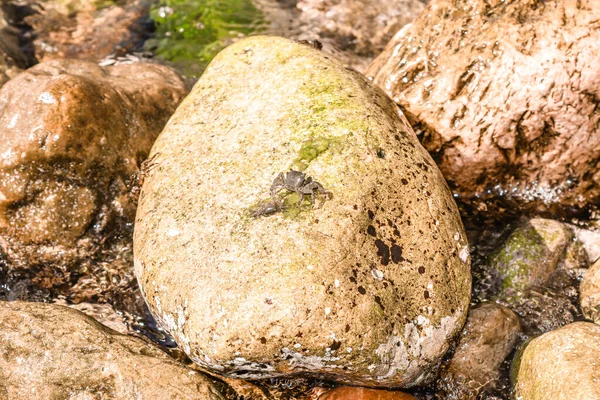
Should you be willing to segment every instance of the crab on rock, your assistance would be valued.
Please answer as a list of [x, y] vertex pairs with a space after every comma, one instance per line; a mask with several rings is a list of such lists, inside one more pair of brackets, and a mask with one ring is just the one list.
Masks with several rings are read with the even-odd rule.
[[313, 181], [311, 177], [299, 171], [291, 170], [285, 173], [281, 173], [276, 177], [271, 186], [270, 191], [271, 197], [275, 198], [281, 190], [286, 190], [297, 193], [300, 197], [300, 198], [297, 204], [300, 205], [305, 195], [311, 195], [311, 205], [314, 206], [317, 192], [324, 194], [331, 198], [334, 196], [330, 191], [325, 190], [323, 186], [318, 181]]

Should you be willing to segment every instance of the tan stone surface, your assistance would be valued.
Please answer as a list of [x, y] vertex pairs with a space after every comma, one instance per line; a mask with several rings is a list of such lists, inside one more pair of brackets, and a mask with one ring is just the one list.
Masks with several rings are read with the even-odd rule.
[[[277, 37], [254, 37], [236, 43], [218, 55], [172, 118], [152, 149], [155, 165], [144, 182], [137, 215], [134, 242], [136, 273], [146, 299], [156, 317], [195, 362], [214, 370], [244, 378], [298, 374], [369, 386], [411, 386], [430, 380], [434, 367], [465, 320], [470, 294], [469, 253], [463, 228], [453, 199], [440, 173], [394, 105], [381, 91], [368, 83], [364, 77], [311, 47]], [[293, 196], [285, 197], [289, 208], [269, 216], [255, 217], [251, 213], [262, 200], [269, 199], [269, 188], [277, 175], [293, 168], [300, 168], [334, 194], [320, 207], [311, 208], [308, 200], [298, 209]]]
[[515, 398], [519, 400], [588, 400], [600, 398], [600, 326], [587, 322], [576, 322], [554, 331], [543, 334], [530, 342], [525, 349], [517, 369], [517, 378]]
[[179, 399], [218, 400], [223, 399], [211, 382], [201, 374], [177, 363], [155, 346], [141, 339], [119, 334], [80, 312], [66, 307], [41, 303], [11, 302], [0, 302], [0, 397], [13, 400], [50, 399], [120, 399], [124, 400], [139, 399]]
[[437, 0], [430, 3], [413, 24], [400, 30], [366, 72], [401, 106], [417, 133], [423, 133], [422, 143], [433, 155], [450, 185], [463, 200], [485, 209], [491, 199], [529, 206], [540, 211], [558, 208], [569, 212], [598, 202], [600, 198], [600, 115], [597, 111], [600, 86], [600, 31], [596, 23], [600, 16], [600, 2], [596, 0], [539, 1], [531, 0], [492, 1], [482, 0]]

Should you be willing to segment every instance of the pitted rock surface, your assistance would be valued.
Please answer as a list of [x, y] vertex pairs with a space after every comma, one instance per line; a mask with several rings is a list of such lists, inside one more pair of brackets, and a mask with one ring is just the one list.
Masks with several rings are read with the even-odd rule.
[[[239, 41], [218, 55], [170, 120], [150, 152], [155, 164], [144, 181], [137, 214], [134, 239], [135, 271], [145, 297], [155, 317], [196, 363], [223, 374], [248, 378], [300, 375], [368, 386], [414, 386], [431, 379], [436, 365], [465, 321], [471, 285], [468, 245], [455, 203], [437, 168], [391, 100], [361, 75], [319, 51], [293, 41], [275, 37], [256, 37]], [[283, 210], [264, 216], [254, 216], [255, 206], [268, 199], [270, 186], [279, 173], [299, 168], [334, 194], [332, 199], [321, 198], [313, 209], [308, 199], [299, 207], [295, 195], [286, 195]]]
[[600, 195], [600, 115], [597, 111], [600, 93], [600, 73], [597, 66], [600, 61], [600, 30], [597, 26], [600, 10], [597, 0], [540, 1], [536, 0], [489, 1], [485, 0], [437, 0], [430, 3], [413, 24], [400, 30], [366, 72], [401, 106], [417, 133], [423, 134], [422, 143], [433, 155], [452, 188], [463, 201], [485, 209], [495, 200], [503, 204], [521, 204], [540, 211], [553, 210], [571, 212], [599, 203]]
[[103, 68], [89, 62], [70, 60], [58, 60], [40, 64], [17, 76], [0, 89], [0, 252], [4, 253], [10, 264], [27, 268], [37, 265], [42, 269], [51, 270], [48, 276], [55, 277], [64, 273], [80, 260], [88, 260], [94, 257], [102, 246], [119, 241], [124, 245], [130, 243], [136, 203], [128, 194], [127, 183], [147, 155], [154, 140], [186, 92], [184, 83], [175, 72], [165, 67], [147, 64], [125, 65]]
[[584, 400], [600, 398], [600, 326], [589, 322], [577, 322], [544, 334], [532, 340], [523, 351], [519, 362], [515, 367], [516, 378], [515, 393], [515, 398], [522, 400], [543, 400], [547, 399], [564, 400]]
[[14, 400], [45, 399], [105, 399], [109, 400], [152, 399], [172, 399], [223, 400], [216, 387], [205, 376], [178, 363], [157, 347], [141, 339], [119, 334], [80, 312], [66, 307], [41, 303], [11, 302], [0, 302], [0, 398]]

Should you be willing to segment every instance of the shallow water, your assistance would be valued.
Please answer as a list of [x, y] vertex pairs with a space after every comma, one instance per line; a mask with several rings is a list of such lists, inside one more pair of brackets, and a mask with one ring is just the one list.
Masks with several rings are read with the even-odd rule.
[[249, 35], [267, 32], [267, 26], [262, 12], [249, 0], [220, 1], [216, 0], [160, 0], [151, 7], [150, 16], [155, 22], [155, 28], [154, 37], [146, 42], [145, 49], [154, 53], [157, 57], [173, 63], [175, 67], [189, 77], [196, 78], [200, 76], [208, 64], [217, 53], [232, 42]]

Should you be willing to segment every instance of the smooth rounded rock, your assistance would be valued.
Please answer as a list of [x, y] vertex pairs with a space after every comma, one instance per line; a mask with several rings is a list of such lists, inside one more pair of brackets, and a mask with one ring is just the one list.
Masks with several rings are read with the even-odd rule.
[[520, 0], [510, 1], [488, 0], [433, 0], [413, 23], [400, 30], [366, 72], [402, 107], [414, 128], [422, 134], [422, 143], [432, 154], [460, 200], [484, 212], [496, 203], [498, 211], [513, 211], [516, 205], [539, 211], [572, 213], [598, 203], [600, 199], [600, 141], [598, 103], [600, 76], [597, 66], [600, 61], [600, 31], [595, 24], [600, 16], [598, 0]]
[[104, 399], [108, 400], [157, 399], [223, 400], [216, 387], [205, 376], [178, 363], [157, 347], [139, 338], [119, 334], [80, 312], [66, 307], [41, 303], [11, 302], [0, 302], [0, 398], [15, 400], [46, 399]]
[[[140, 198], [134, 237], [135, 269], [142, 291], [155, 317], [196, 363], [226, 375], [254, 378], [300, 375], [368, 386], [401, 387], [418, 385], [433, 377], [432, 371], [465, 321], [469, 301], [471, 282], [468, 247], [457, 209], [442, 176], [394, 104], [379, 89], [371, 85], [364, 77], [309, 46], [277, 37], [252, 37], [232, 45], [217, 56], [169, 122], [151, 150], [154, 166], [147, 175]], [[318, 194], [314, 208], [308, 198], [298, 207], [298, 196], [282, 190], [282, 210], [270, 196], [270, 189], [277, 176], [292, 169], [301, 170], [333, 195]]]
[[443, 370], [437, 386], [443, 390], [441, 398], [450, 399], [476, 399], [480, 392], [494, 389], [499, 378], [501, 365], [512, 350], [521, 330], [518, 316], [508, 308], [494, 303], [483, 303], [470, 311], [455, 352], [447, 366]]
[[517, 375], [515, 398], [521, 400], [588, 400], [600, 398], [600, 326], [586, 322], [576, 322], [551, 332], [546, 333], [532, 340], [522, 353], [519, 364], [515, 366]]

